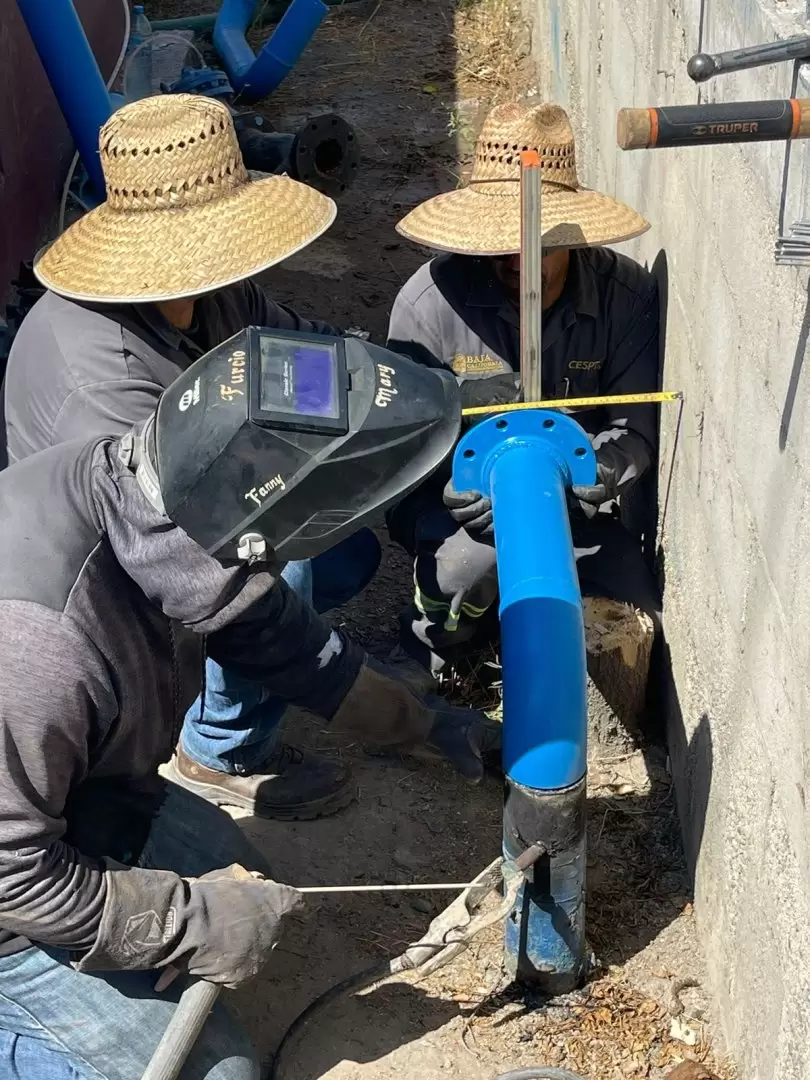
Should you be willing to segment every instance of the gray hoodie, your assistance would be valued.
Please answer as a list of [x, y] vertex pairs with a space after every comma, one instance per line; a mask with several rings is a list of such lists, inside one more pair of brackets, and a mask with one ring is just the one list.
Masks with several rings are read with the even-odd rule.
[[[329, 719], [353, 683], [364, 657], [359, 648], [335, 632], [278, 579], [271, 564], [225, 568], [146, 502], [133, 475], [118, 461], [118, 440], [108, 437], [88, 443], [68, 442], [31, 457], [0, 474], [0, 830], [0, 950], [8, 952], [34, 942], [78, 951], [85, 967], [152, 967], [200, 948], [225, 948], [229, 922], [226, 898], [185, 883], [174, 873], [118, 866], [136, 861], [163, 788], [155, 770], [171, 754], [184, 713], [201, 688], [203, 634], [210, 655], [225, 667], [265, 685], [275, 695]], [[120, 926], [137, 913], [172, 909], [162, 936], [129, 959], [116, 942], [105, 941], [105, 927]], [[128, 910], [110, 912], [109, 905], [124, 904]]]

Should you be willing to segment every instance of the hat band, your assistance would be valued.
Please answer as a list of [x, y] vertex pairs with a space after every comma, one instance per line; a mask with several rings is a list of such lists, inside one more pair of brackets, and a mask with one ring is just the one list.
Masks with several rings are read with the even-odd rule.
[[126, 177], [119, 177], [112, 181], [108, 179], [107, 189], [108, 203], [110, 209], [132, 211], [151, 211], [204, 205], [214, 200], [231, 194], [243, 184], [249, 181], [248, 173], [242, 162], [229, 162], [216, 173], [208, 171], [180, 182], [168, 180], [163, 186], [140, 190], [134, 177], [130, 182], [132, 186], [127, 186]]

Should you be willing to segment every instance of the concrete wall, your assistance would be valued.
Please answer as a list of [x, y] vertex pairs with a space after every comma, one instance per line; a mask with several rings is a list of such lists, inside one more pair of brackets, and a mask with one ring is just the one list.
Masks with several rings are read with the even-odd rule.
[[[3, 315], [11, 279], [16, 275], [20, 262], [31, 258], [54, 224], [63, 182], [73, 149], [71, 140], [55, 99], [14, 0], [0, 0], [0, 69], [3, 85], [0, 113], [0, 319]], [[109, 75], [118, 53], [123, 35], [124, 18], [121, 0], [74, 0], [105, 78]]]
[[[805, 1080], [810, 1074], [810, 677], [810, 364], [805, 369], [810, 320], [808, 271], [775, 266], [772, 257], [784, 184], [787, 223], [810, 213], [803, 177], [810, 177], [807, 144], [794, 144], [786, 179], [784, 143], [623, 153], [615, 147], [616, 110], [621, 106], [697, 103], [698, 91], [685, 74], [686, 59], [701, 48], [714, 52], [810, 31], [801, 1], [725, 0], [700, 0], [530, 0], [541, 93], [569, 108], [580, 143], [581, 180], [630, 202], [652, 221], [652, 231], [626, 251], [650, 265], [663, 248], [670, 282], [665, 385], [687, 394], [682, 426], [676, 442], [676, 411], [666, 410], [662, 423], [661, 503], [673, 454], [674, 474], [662, 539], [666, 580], [665, 625], [674, 683], [670, 697], [670, 737], [686, 838], [696, 877], [696, 908], [724, 1030], [744, 1080]], [[723, 77], [703, 87], [703, 101], [790, 97], [793, 67], [782, 65]]]

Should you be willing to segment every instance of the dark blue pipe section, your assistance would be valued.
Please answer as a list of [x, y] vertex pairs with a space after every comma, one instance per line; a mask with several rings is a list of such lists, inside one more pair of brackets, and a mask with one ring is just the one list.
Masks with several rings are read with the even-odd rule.
[[67, 123], [78, 152], [90, 178], [94, 193], [101, 202], [106, 198], [104, 181], [98, 150], [99, 130], [112, 113], [112, 104], [99, 68], [72, 0], [17, 0], [20, 11]]
[[256, 5], [255, 0], [223, 0], [216, 22], [213, 37], [215, 47], [224, 64], [234, 89], [244, 102], [258, 101], [275, 90], [292, 68], [328, 12], [328, 7], [320, 0], [293, 0], [270, 38], [256, 57], [245, 37], [245, 32], [252, 18]]
[[512, 917], [507, 921], [505, 945], [507, 969], [553, 994], [573, 988], [584, 968], [585, 783], [587, 739], [587, 680], [583, 615], [566, 502], [567, 487], [595, 483], [596, 459], [587, 435], [572, 418], [552, 411], [528, 410], [490, 418], [467, 432], [455, 451], [452, 479], [457, 490], [479, 490], [492, 498], [500, 598], [501, 644], [504, 701], [503, 748], [507, 788], [504, 816], [504, 853], [512, 860], [531, 844], [540, 843], [546, 852], [527, 875]]
[[586, 860], [586, 780], [584, 776], [577, 784], [558, 792], [536, 791], [508, 781], [504, 819], [503, 851], [507, 860], [513, 860], [530, 845], [539, 841], [546, 849], [546, 854], [533, 865], [518, 893], [515, 907], [505, 925], [505, 966], [512, 976], [534, 984], [550, 995], [568, 992], [578, 984], [586, 966], [584, 897]]

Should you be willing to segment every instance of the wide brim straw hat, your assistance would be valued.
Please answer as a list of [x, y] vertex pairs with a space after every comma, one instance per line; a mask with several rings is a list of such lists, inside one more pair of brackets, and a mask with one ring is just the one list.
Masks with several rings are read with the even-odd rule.
[[151, 302], [198, 295], [239, 281], [274, 265], [305, 247], [329, 228], [336, 216], [335, 202], [314, 189], [282, 175], [255, 180], [246, 171], [228, 108], [213, 99], [191, 95], [169, 95], [146, 98], [120, 108], [101, 129], [99, 147], [108, 200], [79, 219], [38, 256], [34, 269], [40, 281], [51, 290], [71, 299], [96, 302]]
[[496, 107], [488, 115], [477, 141], [472, 175], [467, 187], [433, 197], [415, 208], [398, 223], [397, 232], [418, 244], [443, 251], [480, 256], [508, 255], [521, 251], [520, 156], [523, 151], [536, 151], [540, 158], [542, 175], [541, 222], [543, 248], [574, 248], [618, 243], [639, 236], [650, 226], [637, 212], [607, 195], [581, 187], [577, 178], [574, 135], [567, 115], [561, 107], [549, 104], [527, 106], [512, 103]]

